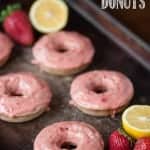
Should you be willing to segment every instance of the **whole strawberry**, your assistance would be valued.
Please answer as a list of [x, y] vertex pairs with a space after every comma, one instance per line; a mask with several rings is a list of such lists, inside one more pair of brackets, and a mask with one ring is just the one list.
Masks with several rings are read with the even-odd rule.
[[134, 148], [134, 150], [150, 150], [150, 137], [146, 137], [148, 138], [144, 138], [138, 139], [138, 140], [135, 145]]
[[132, 139], [122, 130], [124, 129], [119, 129], [115, 131], [110, 135], [109, 140], [109, 150], [131, 150], [132, 148]]
[[32, 27], [30, 23], [29, 19], [26, 13], [22, 10], [21, 11], [21, 6], [19, 4], [16, 4], [12, 5], [8, 5], [6, 8], [6, 10], [2, 10], [0, 18], [0, 21], [3, 22], [3, 27], [6, 33], [13, 39], [17, 42], [24, 45], [30, 45], [32, 44], [34, 40]]

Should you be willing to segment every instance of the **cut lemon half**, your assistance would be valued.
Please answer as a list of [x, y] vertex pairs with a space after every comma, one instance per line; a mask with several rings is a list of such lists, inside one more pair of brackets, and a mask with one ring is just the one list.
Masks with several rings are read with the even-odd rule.
[[67, 25], [68, 17], [68, 8], [66, 3], [62, 0], [36, 0], [32, 5], [29, 13], [29, 17], [33, 26], [39, 31], [43, 33], [55, 32], [60, 30], [65, 27], [66, 23]]
[[132, 105], [134, 106], [130, 106], [128, 109], [127, 108], [124, 112], [122, 116], [122, 124], [124, 129], [128, 134], [137, 139], [139, 138], [146, 137], [150, 137], [150, 106], [146, 105]]

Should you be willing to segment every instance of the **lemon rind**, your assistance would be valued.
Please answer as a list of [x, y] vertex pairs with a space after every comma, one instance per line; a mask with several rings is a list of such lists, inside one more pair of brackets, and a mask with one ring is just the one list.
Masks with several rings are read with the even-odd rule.
[[[141, 107], [141, 105], [133, 105], [135, 106], [130, 106], [129, 108], [125, 110], [122, 116], [122, 120], [123, 124], [125, 124], [129, 126], [128, 128], [135, 130], [138, 132], [146, 133], [147, 135], [147, 132], [150, 132], [150, 129], [140, 129], [131, 125], [131, 123], [130, 125], [126, 119], [126, 117], [125, 117], [130, 110], [137, 107]], [[146, 107], [150, 108], [150, 106], [148, 105], [142, 105], [142, 107]]]

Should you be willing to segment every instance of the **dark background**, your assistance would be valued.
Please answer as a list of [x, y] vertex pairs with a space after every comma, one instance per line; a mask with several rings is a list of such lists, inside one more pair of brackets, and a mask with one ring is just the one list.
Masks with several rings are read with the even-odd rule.
[[[122, 23], [126, 26], [132, 31], [136, 33], [136, 34], [142, 38], [149, 44], [150, 44], [150, 2], [149, 0], [145, 0], [146, 5], [145, 9], [138, 9], [138, 6], [136, 10], [131, 9], [125, 10], [118, 9], [120, 10], [113, 9], [115, 10], [110, 9], [106, 9], [106, 11], [107, 11], [113, 15], [115, 17]], [[94, 2], [98, 5], [96, 6], [100, 6], [101, 3], [99, 2], [102, 0], [94, 0]], [[140, 0], [137, 0], [137, 4], [139, 1]], [[130, 0], [126, 0], [128, 1]]]

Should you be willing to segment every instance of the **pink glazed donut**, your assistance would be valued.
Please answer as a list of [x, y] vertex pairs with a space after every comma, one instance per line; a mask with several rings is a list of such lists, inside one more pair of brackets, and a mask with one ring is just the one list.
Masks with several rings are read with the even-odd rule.
[[35, 118], [44, 112], [48, 110], [51, 99], [52, 94], [48, 86], [43, 80], [39, 79], [34, 75], [31, 73], [27, 73], [24, 72], [20, 73], [11, 73], [6, 75], [0, 76], [0, 119], [10, 122], [23, 122], [28, 121], [34, 118]]
[[12, 49], [14, 45], [10, 38], [6, 35], [4, 33], [0, 32], [0, 66], [4, 65], [8, 59], [11, 53]]
[[72, 121], [65, 121], [67, 122], [62, 122], [56, 123], [47, 127], [40, 132], [36, 138], [34, 144], [34, 150], [67, 150], [71, 149], [80, 150], [103, 150], [104, 148], [104, 144], [103, 140], [101, 136], [95, 128], [88, 124], [82, 122]]
[[90, 115], [99, 116], [106, 116], [110, 115], [114, 117], [115, 113], [119, 112], [125, 108], [129, 103], [132, 98], [134, 93], [134, 89], [132, 84], [130, 80], [124, 75], [121, 73], [114, 71], [109, 71], [103, 70], [101, 71], [94, 71], [83, 74], [77, 77], [73, 82], [71, 86], [71, 96], [72, 100], [69, 103], [73, 105], [79, 109], [83, 112]]
[[33, 54], [34, 58], [33, 62], [34, 64], [38, 64], [41, 68], [41, 69], [53, 74], [58, 75], [68, 75], [76, 73], [86, 68], [92, 61], [94, 54], [94, 48], [90, 39], [79, 33], [75, 32], [74, 32], [60, 31], [62, 32], [51, 33], [42, 37], [35, 45], [33, 48]]

